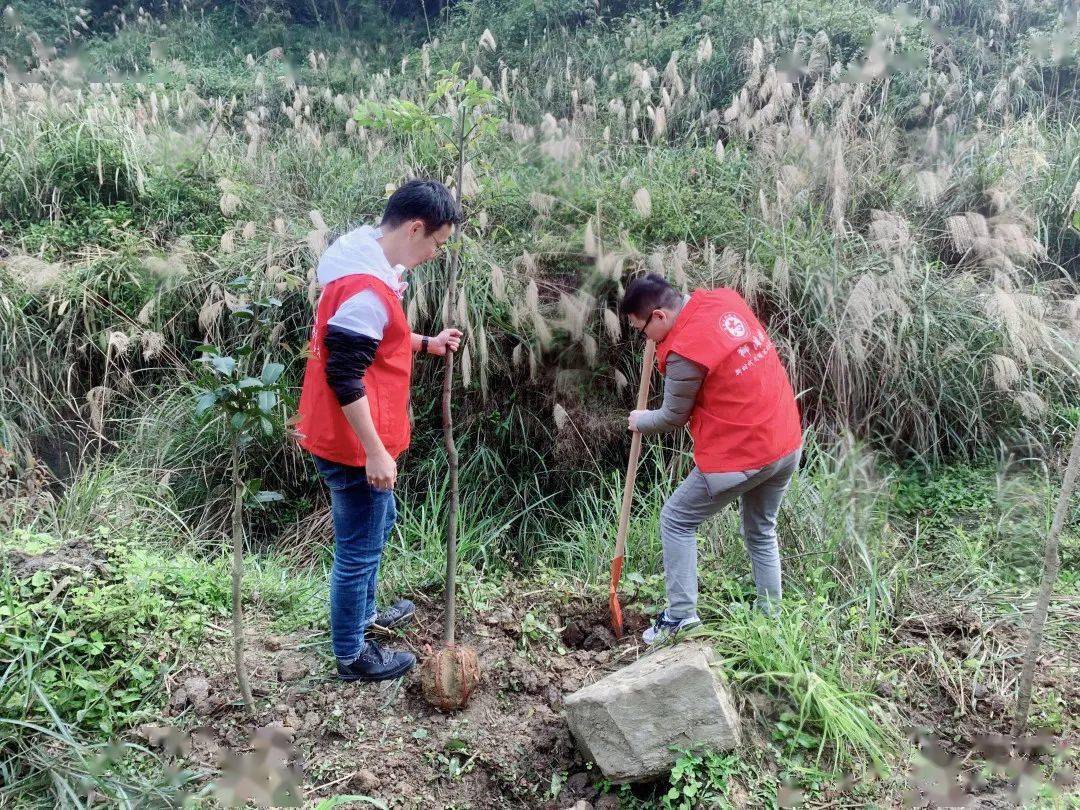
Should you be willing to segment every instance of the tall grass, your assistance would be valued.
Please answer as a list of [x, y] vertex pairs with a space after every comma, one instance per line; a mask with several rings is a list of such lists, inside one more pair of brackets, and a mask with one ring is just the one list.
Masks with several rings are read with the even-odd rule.
[[[478, 54], [477, 70], [499, 88], [503, 135], [486, 142], [469, 207], [475, 215], [463, 263], [470, 324], [470, 353], [479, 369], [470, 382], [480, 407], [518, 407], [512, 392], [532, 388], [528, 407], [550, 408], [562, 396], [553, 382], [568, 370], [589, 380], [585, 408], [618, 408], [627, 347], [605, 327], [604, 316], [627, 273], [658, 266], [684, 286], [724, 283], [738, 287], [767, 318], [781, 343], [809, 418], [821, 426], [840, 426], [901, 453], [947, 455], [1005, 440], [1039, 440], [1046, 409], [1075, 394], [1076, 349], [1065, 308], [1076, 286], [1055, 270], [1037, 220], [1051, 214], [1035, 190], [1046, 185], [1060, 201], [1072, 170], [1044, 161], [1056, 141], [1071, 142], [1071, 124], [1001, 121], [1003, 138], [964, 139], [957, 134], [977, 110], [960, 86], [930, 87], [957, 116], [948, 132], [930, 121], [920, 133], [935, 142], [932, 151], [912, 137], [887, 81], [873, 77], [877, 50], [900, 49], [895, 31], [867, 51], [859, 81], [848, 82], [835, 62], [854, 53], [844, 37], [869, 26], [831, 18], [835, 37], [798, 32], [754, 44], [751, 36], [714, 47], [744, 84], [707, 87], [694, 78], [712, 63], [695, 56], [648, 68], [648, 59], [670, 58], [674, 44], [617, 61], [614, 73], [590, 61], [567, 68], [537, 55], [503, 86], [496, 56]], [[449, 166], [422, 135], [377, 133], [347, 125], [349, 112], [366, 96], [423, 100], [446, 53], [445, 45], [396, 73], [373, 75], [363, 87], [331, 87], [341, 56], [317, 57], [291, 84], [274, 61], [232, 67], [254, 81], [231, 99], [168, 85], [95, 85], [78, 95], [63, 87], [5, 85], [1, 114], [9, 146], [10, 233], [18, 238], [35, 219], [80, 217], [77, 203], [99, 210], [130, 204], [136, 219], [119, 228], [144, 229], [170, 211], [156, 238], [94, 255], [69, 254], [57, 270], [73, 282], [54, 290], [50, 307], [20, 304], [40, 332], [74, 337], [91, 351], [72, 396], [76, 403], [105, 378], [111, 366], [99, 348], [117, 330], [136, 343], [152, 332], [164, 337], [170, 375], [177, 375], [187, 339], [221, 338], [224, 281], [243, 272], [284, 298], [281, 345], [294, 351], [305, 339], [311, 295], [306, 278], [314, 260], [311, 209], [334, 231], [378, 211], [385, 187], [414, 172], [444, 176]], [[413, 313], [417, 329], [438, 329], [442, 300], [423, 269], [417, 275]], [[648, 27], [671, 32], [684, 47], [690, 34], [681, 21], [646, 17], [621, 20], [631, 41]], [[560, 109], [541, 86], [548, 76], [568, 87], [568, 107]], [[96, 291], [129, 284], [133, 297], [103, 307]], [[192, 204], [209, 194], [230, 214], [198, 217]], [[793, 54], [813, 68], [795, 81], [777, 68]], [[637, 188], [649, 190], [650, 216], [637, 216], [630, 199]], [[115, 358], [115, 384], [140, 369], [134, 358]], [[676, 127], [679, 115], [700, 108], [705, 123]], [[671, 126], [656, 137], [646, 137], [662, 108]], [[600, 435], [584, 436], [591, 449], [613, 463]], [[51, 368], [64, 365], [63, 352], [37, 352]], [[39, 236], [23, 247], [53, 250], [57, 240]], [[602, 237], [594, 249], [583, 244], [586, 225]], [[174, 279], [164, 294], [154, 268]], [[176, 245], [175, 235], [195, 232], [197, 239]], [[521, 303], [532, 281], [540, 294]], [[1072, 244], [1057, 233], [1054, 247]]]
[[727, 617], [724, 622], [694, 633], [716, 645], [729, 675], [745, 688], [769, 691], [786, 696], [795, 708], [795, 715], [788, 723], [790, 730], [789, 744], [809, 750], [818, 762], [825, 762], [832, 770], [868, 763], [885, 771], [899, 740], [896, 724], [876, 695], [848, 686], [845, 640], [834, 632], [835, 613], [816, 604], [798, 608], [790, 605], [778, 620], [771, 620], [750, 611], [739, 611]]

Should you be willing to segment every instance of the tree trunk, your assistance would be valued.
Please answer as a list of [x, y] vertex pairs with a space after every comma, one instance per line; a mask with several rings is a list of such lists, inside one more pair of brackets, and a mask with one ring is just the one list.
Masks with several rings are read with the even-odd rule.
[[1043, 574], [1031, 621], [1029, 641], [1024, 656], [1024, 664], [1019, 683], [1017, 704], [1012, 731], [1014, 738], [1026, 733], [1036, 664], [1042, 642], [1045, 623], [1054, 584], [1057, 578], [1060, 564], [1059, 551], [1059, 537], [1069, 511], [1070, 502], [1080, 468], [1080, 426], [1077, 427], [1049, 534], [1045, 545]]
[[444, 623], [443, 642], [449, 645], [455, 642], [456, 597], [456, 569], [457, 549], [456, 524], [459, 504], [458, 485], [458, 457], [454, 440], [451, 401], [451, 392], [454, 364], [453, 353], [448, 351], [445, 358], [442, 400], [442, 411], [444, 442], [446, 447], [449, 470], [449, 502], [446, 531], [446, 571], [444, 601]]
[[232, 512], [232, 541], [233, 549], [232, 572], [232, 626], [234, 661], [238, 685], [246, 708], [249, 714], [254, 714], [254, 704], [249, 684], [244, 655], [242, 592], [243, 558], [243, 534], [242, 513], [244, 488], [241, 480], [238, 437], [233, 435], [231, 445], [231, 458], [234, 489], [234, 498]]
[[[452, 385], [454, 369], [454, 353], [447, 350], [444, 361], [444, 373], [442, 395], [442, 413], [444, 444], [446, 448], [449, 470], [449, 504], [446, 530], [447, 556], [444, 601], [444, 627], [443, 642], [451, 646], [455, 640], [456, 609], [457, 519], [459, 504], [458, 473], [458, 456], [454, 439], [452, 409]], [[453, 326], [456, 307], [455, 299], [460, 253], [459, 239], [455, 239], [448, 257], [449, 266], [448, 279], [448, 300], [446, 329]], [[458, 159], [455, 194], [457, 204], [461, 203], [463, 173], [465, 158], [465, 108], [462, 104], [458, 146]]]

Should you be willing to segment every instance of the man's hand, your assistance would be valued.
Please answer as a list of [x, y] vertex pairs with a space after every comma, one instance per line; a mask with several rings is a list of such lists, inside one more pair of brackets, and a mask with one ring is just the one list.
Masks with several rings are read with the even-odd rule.
[[395, 460], [385, 451], [372, 457], [368, 457], [365, 465], [367, 480], [375, 489], [382, 491], [393, 490], [396, 483], [397, 468]]
[[634, 410], [629, 413], [628, 420], [628, 430], [635, 432], [637, 431], [637, 422], [640, 415], [645, 413], [645, 410]]
[[460, 344], [463, 333], [457, 329], [452, 328], [450, 329], [445, 329], [436, 336], [432, 337], [429, 341], [428, 346], [428, 353], [432, 355], [443, 356], [449, 351], [456, 351]]

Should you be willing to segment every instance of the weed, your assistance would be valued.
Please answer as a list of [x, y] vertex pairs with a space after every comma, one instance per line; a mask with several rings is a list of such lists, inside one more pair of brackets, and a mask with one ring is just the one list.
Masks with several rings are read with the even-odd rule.
[[801, 606], [786, 603], [779, 617], [773, 619], [745, 609], [736, 610], [721, 626], [707, 625], [696, 633], [716, 644], [730, 678], [744, 689], [761, 688], [785, 695], [793, 707], [789, 714], [781, 717], [777, 730], [789, 752], [805, 748], [817, 763], [826, 760], [832, 768], [855, 765], [861, 754], [879, 768], [887, 768], [889, 750], [895, 746], [897, 734], [894, 722], [876, 696], [845, 685], [851, 675], [845, 668], [845, 648], [860, 637], [845, 639], [837, 633], [838, 617], [822, 600]]

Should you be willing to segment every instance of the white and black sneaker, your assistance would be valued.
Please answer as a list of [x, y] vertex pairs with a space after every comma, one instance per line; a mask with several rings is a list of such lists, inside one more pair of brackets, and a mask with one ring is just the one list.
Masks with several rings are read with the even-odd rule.
[[416, 663], [416, 657], [409, 651], [394, 651], [382, 648], [378, 643], [372, 640], [367, 640], [364, 649], [356, 659], [348, 664], [343, 664], [339, 661], [337, 666], [338, 678], [344, 681], [363, 681], [367, 682], [391, 680], [404, 676]]
[[376, 633], [387, 634], [392, 630], [403, 626], [411, 622], [415, 614], [415, 604], [409, 600], [402, 599], [384, 610], [378, 611], [369, 624], [368, 630]]
[[701, 625], [700, 619], [695, 615], [681, 619], [669, 619], [666, 610], [658, 615], [652, 627], [645, 630], [642, 635], [643, 640], [648, 646], [671, 638], [681, 631]]

